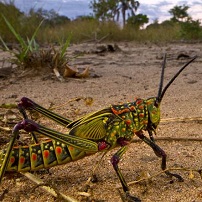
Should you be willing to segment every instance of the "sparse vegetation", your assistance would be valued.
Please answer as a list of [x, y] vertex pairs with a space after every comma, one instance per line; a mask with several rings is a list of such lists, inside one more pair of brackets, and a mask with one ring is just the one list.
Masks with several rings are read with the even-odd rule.
[[[155, 22], [146, 29], [138, 30], [138, 28], [148, 22], [148, 15], [138, 14], [144, 17], [144, 19], [133, 20], [134, 16], [131, 15], [126, 25], [123, 29], [118, 22], [113, 21], [113, 16], [107, 20], [100, 21], [98, 16], [80, 16], [76, 19], [71, 21], [71, 20], [64, 16], [60, 16], [53, 10], [48, 11], [41, 9], [37, 10], [31, 9], [29, 13], [25, 14], [21, 12], [15, 7], [13, 3], [6, 4], [4, 3], [0, 3], [0, 10], [1, 12], [19, 35], [24, 39], [31, 38], [37, 27], [42, 20], [44, 21], [43, 25], [40, 28], [35, 38], [35, 41], [40, 44], [63, 44], [71, 33], [72, 34], [71, 43], [77, 43], [91, 41], [95, 39], [100, 39], [106, 36], [105, 40], [112, 41], [130, 41], [147, 42], [145, 41], [154, 42], [169, 42], [175, 40], [187, 39], [192, 40], [202, 39], [202, 30], [199, 19], [195, 21], [187, 14], [188, 6], [181, 7], [176, 6], [168, 12], [174, 15], [170, 19], [161, 23]], [[0, 21], [1, 25], [0, 36], [4, 42], [9, 43], [18, 42], [7, 26], [2, 16], [0, 16]], [[108, 13], [107, 7], [104, 11]]]
[[44, 20], [40, 22], [40, 23], [37, 27], [32, 36], [30, 40], [28, 37], [25, 41], [9, 22], [3, 14], [2, 16], [3, 18], [10, 31], [15, 37], [20, 46], [10, 50], [5, 41], [1, 38], [0, 39], [5, 49], [6, 50], [10, 52], [14, 57], [13, 62], [17, 65], [18, 69], [22, 69], [24, 71], [28, 70], [28, 71], [32, 70], [31, 75], [42, 73], [41, 72], [54, 71], [59, 80], [63, 80], [61, 76], [61, 72], [64, 73], [68, 59], [66, 56], [66, 51], [69, 46], [71, 37], [69, 36], [66, 40], [60, 47], [61, 48], [56, 49], [52, 46], [51, 46], [44, 48], [40, 48], [35, 39], [39, 29], [43, 23]]
[[[121, 1], [118, 3], [111, 0], [103, 6], [100, 1], [91, 1], [91, 7], [94, 11], [94, 15], [84, 16], [80, 16], [71, 21], [68, 17], [61, 16], [53, 10], [48, 11], [41, 9], [36, 10], [32, 9], [26, 14], [20, 11], [15, 6], [13, 2], [7, 3], [0, 3], [0, 24], [1, 22], [0, 37], [1, 47], [10, 52], [14, 55], [14, 63], [24, 71], [31, 69], [35, 71], [35, 74], [47, 72], [47, 66], [49, 71], [53, 71], [60, 80], [62, 80], [61, 74], [64, 74], [69, 58], [66, 57], [65, 53], [70, 43], [70, 35], [71, 37], [71, 43], [92, 42], [98, 43], [104, 40], [109, 42], [130, 41], [135, 41], [139, 43], [152, 42], [158, 43], [165, 42], [170, 42], [180, 40], [202, 40], [202, 28], [199, 20], [194, 20], [187, 14], [188, 6], [176, 6], [168, 12], [173, 15], [170, 20], [167, 20], [161, 23], [157, 20], [145, 28], [144, 25], [150, 21], [147, 15], [135, 13], [139, 6], [139, 2], [134, 0], [130, 1]], [[123, 27], [118, 20], [121, 13], [124, 20]], [[129, 14], [127, 18], [125, 14]], [[56, 45], [60, 47], [55, 48]]]

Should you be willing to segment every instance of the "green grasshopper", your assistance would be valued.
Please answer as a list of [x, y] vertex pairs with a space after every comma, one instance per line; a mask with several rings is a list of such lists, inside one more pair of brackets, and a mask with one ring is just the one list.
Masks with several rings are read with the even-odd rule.
[[[5, 171], [12, 171], [23, 172], [52, 167], [56, 165], [63, 164], [80, 159], [88, 155], [94, 154], [97, 152], [105, 152], [119, 146], [121, 148], [111, 157], [111, 162], [116, 173], [121, 183], [126, 196], [132, 201], [138, 202], [142, 201], [137, 197], [130, 195], [128, 186], [118, 166], [120, 160], [132, 139], [135, 135], [138, 137], [151, 147], [157, 156], [162, 158], [161, 168], [164, 170], [167, 175], [176, 177], [179, 181], [183, 181], [183, 179], [180, 175], [169, 172], [166, 168], [166, 153], [155, 143], [153, 134], [156, 134], [156, 129], [160, 121], [160, 104], [165, 93], [169, 87], [182, 71], [192, 62], [196, 59], [196, 56], [194, 57], [181, 68], [173, 77], [163, 89], [164, 72], [166, 64], [166, 54], [162, 64], [162, 69], [158, 93], [157, 97], [153, 97], [146, 99], [137, 99], [133, 102], [117, 105], [111, 105], [111, 106], [87, 115], [75, 121], [71, 121], [63, 117], [40, 106], [31, 100], [25, 97], [22, 98], [18, 105], [19, 110], [24, 115], [24, 120], [15, 125], [9, 145], [7, 149], [1, 152], [0, 161], [0, 182], [2, 179]], [[62, 125], [69, 129], [68, 133], [64, 134], [42, 126], [27, 118], [26, 110], [34, 110]], [[19, 135], [20, 129], [32, 133], [36, 143], [28, 146], [15, 147], [14, 144]], [[50, 140], [39, 143], [36, 137], [38, 133], [47, 136]], [[145, 136], [143, 131], [148, 131], [149, 137]]]

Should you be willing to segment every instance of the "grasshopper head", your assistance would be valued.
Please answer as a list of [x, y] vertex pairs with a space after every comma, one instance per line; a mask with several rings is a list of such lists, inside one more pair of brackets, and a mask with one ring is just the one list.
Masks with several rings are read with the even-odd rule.
[[156, 107], [156, 100], [158, 99], [154, 98], [151, 98], [147, 99], [147, 105], [149, 116], [150, 121], [154, 124], [157, 125], [158, 125], [158, 124], [160, 121], [160, 105], [157, 105]]
[[194, 57], [181, 68], [172, 78], [164, 88], [162, 91], [162, 87], [163, 89], [164, 72], [166, 64], [166, 56], [165, 54], [162, 66], [162, 69], [160, 81], [158, 93], [157, 97], [150, 98], [146, 100], [148, 112], [149, 118], [149, 129], [153, 130], [154, 132], [157, 127], [160, 121], [160, 104], [165, 93], [168, 88], [178, 76], [190, 63], [196, 59], [196, 56]]
[[156, 129], [160, 121], [160, 105], [156, 105], [157, 99], [155, 96], [154, 98], [150, 98], [146, 100], [148, 112], [149, 120], [150, 127], [154, 130]]

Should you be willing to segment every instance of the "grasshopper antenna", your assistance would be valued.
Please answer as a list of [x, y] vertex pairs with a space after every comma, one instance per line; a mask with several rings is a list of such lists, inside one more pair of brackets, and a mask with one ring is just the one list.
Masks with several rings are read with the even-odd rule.
[[155, 105], [156, 104], [157, 107], [159, 105], [165, 93], [169, 87], [179, 75], [185, 68], [197, 58], [197, 56], [195, 56], [180, 69], [167, 84], [162, 91], [163, 86], [164, 74], [164, 72], [166, 64], [166, 54], [165, 54], [163, 63], [162, 68], [161, 77], [159, 87], [158, 95], [156, 101]]
[[166, 64], [166, 55], [165, 53], [164, 58], [162, 65], [161, 75], [160, 80], [158, 93], [156, 101], [155, 106], [159, 106], [159, 105], [161, 101], [161, 97], [163, 85], [164, 75]]

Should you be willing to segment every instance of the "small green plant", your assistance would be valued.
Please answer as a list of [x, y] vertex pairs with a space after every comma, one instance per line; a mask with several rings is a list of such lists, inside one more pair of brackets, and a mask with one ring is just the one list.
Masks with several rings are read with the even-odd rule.
[[[47, 48], [40, 48], [35, 39], [37, 33], [43, 22], [42, 20], [35, 30], [30, 40], [28, 37], [26, 41], [21, 37], [19, 33], [16, 32], [14, 28], [9, 22], [6, 18], [6, 17], [2, 15], [2, 16], [10, 30], [15, 37], [19, 43], [19, 48], [16, 50], [10, 50], [2, 38], [1, 36], [0, 39], [5, 49], [13, 54], [15, 58], [13, 63], [15, 63], [24, 70], [28, 69], [35, 70], [36, 75], [40, 72], [45, 73], [49, 72], [46, 70], [53, 71], [55, 73], [59, 80], [62, 80], [62, 77], [60, 75], [65, 68], [68, 61], [66, 55], [67, 47], [68, 49], [71, 39], [71, 35], [69, 35], [63, 44], [57, 49], [52, 46], [51, 46]], [[32, 76], [34, 74], [33, 70], [32, 72]]]
[[[9, 29], [15, 37], [19, 43], [20, 46], [19, 49], [12, 51], [12, 52], [16, 58], [17, 59], [17, 63], [21, 65], [22, 66], [25, 61], [30, 53], [31, 53], [38, 50], [39, 46], [36, 42], [35, 38], [37, 33], [43, 22], [42, 20], [40, 23], [33, 34], [31, 38], [32, 39], [27, 38], [27, 41], [22, 38], [15, 30], [13, 26], [12, 26], [4, 15], [2, 15], [2, 16], [6, 23]], [[1, 36], [0, 39], [4, 47], [7, 51], [11, 51], [10, 50], [6, 44], [3, 40]]]

